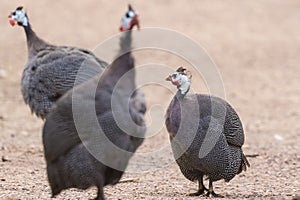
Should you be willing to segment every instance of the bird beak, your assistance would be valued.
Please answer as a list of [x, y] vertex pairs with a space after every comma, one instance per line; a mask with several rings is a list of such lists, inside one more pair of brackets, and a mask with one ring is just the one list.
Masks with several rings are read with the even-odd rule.
[[10, 25], [13, 26], [15, 25], [15, 21], [12, 19], [12, 15], [11, 14], [8, 16]]
[[171, 81], [172, 79], [170, 74], [165, 80], [167, 81]]
[[138, 30], [140, 30], [140, 25], [139, 18], [137, 17], [139, 17], [137, 13], [136, 16], [136, 25]]
[[131, 24], [129, 30], [132, 30], [134, 26], [137, 26], [137, 29], [140, 30], [140, 25], [138, 15], [137, 13], [133, 19], [132, 18]]

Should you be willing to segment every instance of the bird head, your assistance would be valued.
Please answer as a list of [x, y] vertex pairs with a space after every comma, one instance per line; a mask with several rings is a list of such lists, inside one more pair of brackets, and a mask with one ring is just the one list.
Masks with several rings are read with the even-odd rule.
[[177, 86], [178, 90], [183, 94], [185, 94], [189, 91], [190, 87], [190, 80], [192, 76], [191, 75], [189, 71], [186, 70], [188, 69], [181, 67], [179, 67], [176, 71], [175, 73], [169, 75], [166, 79], [166, 80], [171, 82], [173, 85]]
[[121, 21], [121, 25], [119, 29], [121, 32], [129, 30], [133, 30], [131, 29], [136, 25], [139, 30], [140, 28], [139, 21], [138, 17], [139, 17], [137, 13], [135, 11], [129, 3], [128, 8], [128, 10], [125, 15], [126, 16], [123, 16]]
[[27, 15], [25, 11], [23, 11], [23, 7], [21, 6], [19, 6], [15, 11], [11, 12], [12, 13], [8, 16], [9, 20], [9, 22], [13, 27], [15, 24], [16, 23], [20, 26], [28, 26], [29, 22]]

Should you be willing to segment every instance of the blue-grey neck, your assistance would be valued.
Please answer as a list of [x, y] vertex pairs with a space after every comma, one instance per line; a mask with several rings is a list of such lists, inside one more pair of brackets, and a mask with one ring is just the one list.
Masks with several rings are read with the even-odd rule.
[[132, 30], [127, 30], [129, 31], [125, 31], [121, 33], [120, 44], [120, 49], [119, 54], [122, 55], [122, 54], [130, 52], [132, 48]]
[[37, 54], [37, 52], [44, 48], [45, 48], [46, 45], [50, 45], [48, 44], [37, 36], [36, 34], [32, 29], [30, 24], [29, 22], [27, 26], [23, 26], [25, 31], [27, 40], [28, 54], [29, 58], [30, 58]]
[[183, 94], [182, 92], [179, 88], [179, 86], [176, 94], [177, 95], [175, 95], [178, 100], [183, 100], [187, 93], [188, 93], [189, 89], [185, 92]]

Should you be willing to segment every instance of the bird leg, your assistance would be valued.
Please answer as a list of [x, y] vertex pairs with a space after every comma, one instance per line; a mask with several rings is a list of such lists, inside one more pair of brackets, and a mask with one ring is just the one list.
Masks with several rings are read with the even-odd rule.
[[208, 197], [223, 198], [224, 196], [217, 194], [213, 191], [213, 180], [212, 182], [209, 178], [209, 187], [208, 191], [206, 195]]
[[97, 191], [98, 189], [97, 196], [94, 200], [105, 200], [104, 195], [103, 186], [103, 182], [102, 177], [101, 179], [97, 185]]
[[93, 200], [104, 200], [105, 199], [104, 196], [103, 188], [98, 188], [98, 190], [97, 197]]
[[189, 196], [199, 196], [205, 193], [204, 192], [204, 191], [208, 191], [208, 189], [204, 186], [203, 181], [203, 175], [198, 181], [198, 191], [195, 193], [190, 193]]

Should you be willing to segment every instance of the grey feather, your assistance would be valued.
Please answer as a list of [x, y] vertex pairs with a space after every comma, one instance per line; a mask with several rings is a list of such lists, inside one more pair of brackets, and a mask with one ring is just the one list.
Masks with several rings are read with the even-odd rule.
[[[241, 148], [244, 143], [244, 133], [242, 124], [236, 112], [227, 102], [220, 98], [201, 94], [182, 95], [181, 93], [177, 93], [170, 104], [166, 114], [166, 126], [169, 133], [172, 148], [174, 156], [179, 167], [184, 176], [191, 181], [201, 180], [205, 174], [211, 182], [223, 179], [228, 182], [237, 174], [246, 169], [247, 166], [250, 166]], [[208, 151], [203, 153], [206, 149]]]
[[87, 50], [75, 47], [59, 46], [52, 45], [39, 38], [31, 28], [30, 24], [24, 27], [27, 38], [28, 54], [28, 60], [25, 66], [22, 77], [21, 86], [22, 93], [25, 103], [29, 105], [31, 111], [39, 117], [44, 118], [49, 112], [56, 101], [68, 90], [74, 87], [74, 83], [79, 70], [83, 70], [86, 72], [84, 77], [79, 81], [83, 82], [94, 76], [96, 74], [101, 72], [108, 64], [98, 58], [91, 52]]
[[[57, 101], [48, 115], [47, 115], [43, 131], [43, 140], [45, 157], [47, 164], [48, 179], [50, 184], [53, 197], [63, 190], [72, 187], [85, 189], [91, 186], [97, 186], [98, 190], [98, 194], [97, 199], [104, 199], [103, 190], [104, 186], [110, 184], [116, 184], [120, 179], [127, 166], [129, 160], [138, 147], [142, 144], [144, 135], [146, 130], [144, 115], [146, 109], [144, 96], [140, 91], [132, 93], [132, 91], [136, 91], [135, 80], [134, 60], [130, 52], [120, 56], [102, 73], [68, 91], [65, 95]], [[114, 111], [112, 107], [113, 95], [114, 91], [118, 103]], [[130, 76], [119, 85], [117, 84], [126, 72]], [[121, 123], [126, 126], [121, 128], [117, 118], [114, 114], [123, 119]], [[92, 88], [96, 88], [95, 93], [91, 93]], [[127, 37], [122, 37], [121, 40], [126, 40]], [[96, 125], [93, 123], [96, 119]], [[74, 111], [75, 108], [78, 112]]]

